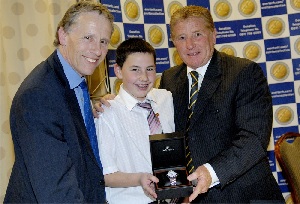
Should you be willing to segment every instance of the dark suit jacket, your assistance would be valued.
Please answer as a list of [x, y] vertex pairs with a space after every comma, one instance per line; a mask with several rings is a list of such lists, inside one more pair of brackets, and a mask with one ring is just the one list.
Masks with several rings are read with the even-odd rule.
[[[195, 107], [189, 133], [189, 144], [194, 164], [197, 167], [207, 162], [211, 164], [217, 175], [220, 181], [220, 185], [212, 188], [205, 194], [199, 195], [196, 202], [250, 202], [250, 200], [283, 200], [282, 195], [276, 181], [271, 172], [267, 156], [267, 148], [272, 128], [272, 101], [267, 82], [259, 65], [248, 60], [229, 56], [215, 50], [203, 80]], [[164, 88], [172, 92], [175, 112], [175, 119], [176, 131], [185, 132], [188, 111], [189, 95], [188, 97], [189, 89], [186, 64], [173, 67], [163, 72], [161, 80], [160, 88]]]
[[104, 179], [103, 174], [97, 163], [92, 151], [83, 119], [75, 93], [70, 87], [56, 52], [56, 50], [48, 59], [37, 66], [26, 78], [18, 90], [15, 96], [11, 107], [10, 118], [11, 129], [15, 151], [15, 162], [12, 171], [4, 202], [7, 203], [77, 203], [89, 202], [94, 203], [105, 203], [105, 198]]

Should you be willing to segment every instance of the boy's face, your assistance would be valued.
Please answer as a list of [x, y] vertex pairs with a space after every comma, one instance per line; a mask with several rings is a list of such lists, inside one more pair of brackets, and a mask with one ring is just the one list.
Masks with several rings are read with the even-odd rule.
[[154, 84], [156, 77], [156, 68], [153, 55], [149, 53], [131, 53], [127, 58], [124, 63], [122, 68], [115, 64], [114, 69], [116, 76], [123, 81], [123, 86], [124, 90], [140, 101], [143, 101], [148, 93], [152, 88]]

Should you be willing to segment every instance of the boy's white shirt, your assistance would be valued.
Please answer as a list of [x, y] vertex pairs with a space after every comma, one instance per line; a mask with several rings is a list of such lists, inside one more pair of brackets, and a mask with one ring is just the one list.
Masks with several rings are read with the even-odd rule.
[[[145, 172], [152, 173], [151, 157], [150, 152], [149, 136], [150, 132], [147, 120], [148, 111], [135, 105], [140, 102], [124, 90], [121, 84], [119, 93], [114, 100], [110, 101], [111, 107], [104, 107], [104, 113], [100, 114], [99, 119], [95, 119], [96, 130], [98, 139], [99, 149], [104, 174], [109, 174], [118, 171], [132, 173]], [[173, 100], [171, 92], [163, 89], [152, 89], [147, 95], [146, 99], [150, 101], [154, 112], [159, 114], [159, 117], [162, 127], [164, 133], [175, 132], [174, 115]], [[153, 201], [145, 195], [141, 187], [119, 188], [112, 188], [106, 187], [107, 199], [109, 203], [148, 203]]]

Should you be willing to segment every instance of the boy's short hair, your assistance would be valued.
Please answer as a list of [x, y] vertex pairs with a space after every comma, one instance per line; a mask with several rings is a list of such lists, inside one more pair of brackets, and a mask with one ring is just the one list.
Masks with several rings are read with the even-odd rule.
[[123, 65], [129, 55], [133, 53], [148, 53], [153, 55], [154, 59], [154, 63], [156, 63], [156, 56], [155, 49], [147, 42], [144, 39], [140, 38], [129, 38], [121, 43], [116, 50], [116, 63], [122, 68]]

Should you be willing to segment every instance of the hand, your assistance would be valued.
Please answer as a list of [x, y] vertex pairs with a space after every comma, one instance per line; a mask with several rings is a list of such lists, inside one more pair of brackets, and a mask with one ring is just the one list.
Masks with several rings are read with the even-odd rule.
[[156, 195], [155, 190], [154, 183], [158, 183], [159, 181], [159, 179], [151, 174], [147, 173], [143, 173], [141, 176], [140, 181], [140, 185], [141, 185], [143, 189], [145, 194], [151, 198], [152, 198], [156, 199], [157, 197], [157, 193]]
[[189, 198], [189, 202], [193, 201], [198, 195], [198, 194], [205, 193], [207, 192], [212, 182], [212, 178], [209, 172], [206, 167], [202, 165], [197, 168], [196, 171], [189, 175], [187, 178], [190, 181], [197, 180], [197, 185], [194, 189], [193, 193], [191, 194]]
[[112, 100], [116, 97], [115, 96], [114, 94], [107, 94], [105, 95], [98, 100], [93, 103], [93, 107], [92, 112], [93, 110], [93, 115], [96, 119], [97, 118], [99, 117], [98, 112], [104, 112], [104, 109], [100, 106], [102, 106], [102, 104], [108, 107], [110, 107], [110, 102], [109, 104], [108, 100]]

